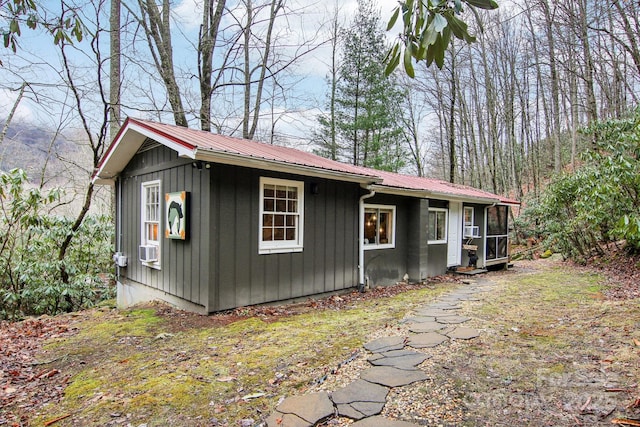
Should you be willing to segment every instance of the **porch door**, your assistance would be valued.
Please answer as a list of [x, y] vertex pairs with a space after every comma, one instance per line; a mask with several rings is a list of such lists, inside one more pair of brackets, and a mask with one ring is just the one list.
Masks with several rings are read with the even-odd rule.
[[449, 206], [448, 233], [447, 244], [448, 248], [447, 261], [447, 267], [457, 266], [461, 265], [462, 249], [462, 234], [461, 236], [463, 218], [462, 213], [462, 203], [450, 201]]

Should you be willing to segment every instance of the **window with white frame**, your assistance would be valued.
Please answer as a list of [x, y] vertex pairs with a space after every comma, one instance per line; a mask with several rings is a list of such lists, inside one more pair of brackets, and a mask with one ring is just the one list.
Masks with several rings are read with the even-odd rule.
[[467, 207], [464, 207], [464, 226], [466, 227], [470, 226], [474, 226], [474, 208], [469, 206], [465, 206]]
[[142, 182], [141, 191], [141, 212], [142, 216], [141, 221], [141, 236], [140, 259], [144, 264], [155, 266], [159, 266], [159, 258], [161, 235], [160, 225], [161, 213], [161, 184], [160, 180]]
[[299, 252], [303, 250], [304, 200], [304, 182], [261, 177], [260, 182], [259, 248], [260, 254], [291, 252]]
[[365, 205], [364, 220], [364, 236], [365, 240], [364, 249], [374, 249], [395, 248], [395, 234], [396, 212], [395, 206], [381, 205]]
[[427, 229], [428, 243], [431, 244], [436, 244], [447, 243], [447, 224], [448, 210], [441, 208], [429, 208]]
[[473, 207], [467, 206], [464, 209], [464, 225], [463, 234], [465, 238], [479, 238], [480, 236], [479, 226], [475, 226], [475, 220], [474, 216], [475, 210]]

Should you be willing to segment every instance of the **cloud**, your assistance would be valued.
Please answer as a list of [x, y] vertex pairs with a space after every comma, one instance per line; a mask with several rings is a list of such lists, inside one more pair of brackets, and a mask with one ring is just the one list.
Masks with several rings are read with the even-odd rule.
[[[18, 95], [18, 91], [13, 91], [6, 89], [0, 89], [0, 120], [3, 124], [7, 120], [9, 115], [15, 104]], [[13, 119], [14, 120], [26, 121], [31, 119], [34, 115], [32, 110], [28, 105], [27, 100], [23, 99], [18, 106], [14, 114]]]
[[179, 4], [172, 9], [172, 19], [186, 31], [189, 32], [198, 29], [202, 22], [203, 6], [203, 2], [196, 0], [182, 0]]

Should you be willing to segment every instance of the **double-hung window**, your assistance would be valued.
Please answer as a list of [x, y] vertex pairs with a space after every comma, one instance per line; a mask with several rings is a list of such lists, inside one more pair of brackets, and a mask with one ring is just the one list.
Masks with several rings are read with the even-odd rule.
[[465, 206], [467, 207], [464, 207], [464, 226], [467, 227], [474, 226], [474, 208], [469, 206]]
[[141, 193], [141, 211], [142, 215], [141, 222], [141, 240], [140, 257], [141, 261], [147, 265], [159, 267], [159, 261], [161, 234], [160, 226], [161, 212], [161, 184], [159, 180], [142, 182]]
[[304, 182], [261, 177], [260, 184], [259, 254], [291, 252], [302, 252], [303, 245]]
[[395, 233], [396, 211], [395, 206], [379, 205], [365, 205], [364, 220], [364, 234], [365, 240], [364, 249], [374, 249], [395, 248]]
[[429, 208], [428, 215], [428, 230], [427, 235], [429, 244], [438, 244], [447, 243], [447, 221], [448, 213], [447, 209], [439, 208]]
[[474, 207], [466, 206], [464, 209], [464, 234], [463, 232], [465, 238], [476, 238], [480, 237], [479, 227], [475, 226], [474, 211]]

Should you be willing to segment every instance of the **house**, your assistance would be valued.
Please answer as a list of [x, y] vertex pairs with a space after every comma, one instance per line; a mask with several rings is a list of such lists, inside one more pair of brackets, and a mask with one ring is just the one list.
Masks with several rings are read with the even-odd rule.
[[106, 152], [92, 178], [94, 183], [115, 185], [116, 215], [116, 251], [118, 303], [121, 307], [156, 298], [199, 313], [209, 313], [237, 307], [337, 291], [367, 284], [374, 286], [395, 283], [407, 275], [411, 281], [445, 273], [449, 268], [468, 264], [470, 249], [475, 249], [477, 268], [508, 263], [508, 207], [519, 202], [469, 187], [436, 180], [379, 171], [336, 162], [303, 151], [138, 119], [128, 118]]

